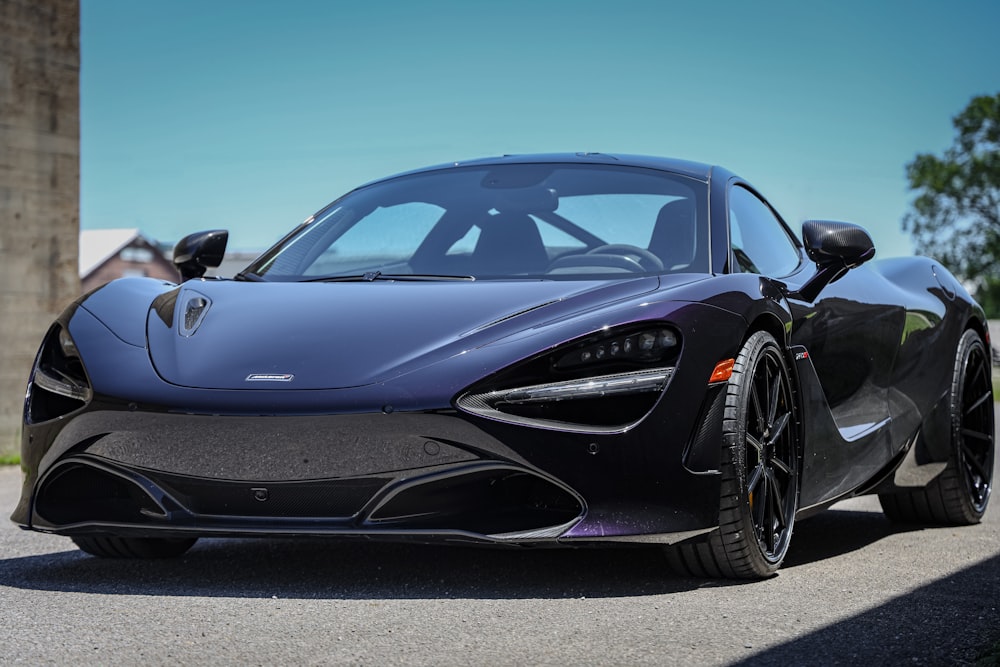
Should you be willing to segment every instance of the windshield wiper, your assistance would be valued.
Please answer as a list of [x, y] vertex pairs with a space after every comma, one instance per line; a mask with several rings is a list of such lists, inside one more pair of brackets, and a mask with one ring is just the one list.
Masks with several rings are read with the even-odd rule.
[[264, 278], [255, 273], [245, 272], [240, 272], [234, 275], [233, 279], [238, 280], [254, 282], [267, 282]]
[[436, 274], [385, 274], [379, 271], [373, 271], [355, 275], [330, 276], [306, 279], [300, 282], [362, 282], [385, 281], [473, 281], [477, 279], [473, 276], [450, 275]]

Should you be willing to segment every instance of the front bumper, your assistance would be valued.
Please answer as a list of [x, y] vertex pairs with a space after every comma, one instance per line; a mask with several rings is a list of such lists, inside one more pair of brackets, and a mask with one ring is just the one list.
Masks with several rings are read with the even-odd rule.
[[128, 410], [84, 410], [58, 423], [24, 427], [26, 475], [21, 501], [11, 519], [27, 528], [61, 534], [105, 534], [147, 536], [327, 535], [520, 544], [581, 544], [589, 542], [674, 542], [707, 532], [718, 524], [718, 475], [687, 471], [679, 462], [684, 443], [677, 445], [664, 438], [661, 410], [627, 433], [611, 434], [564, 433], [476, 419], [455, 411], [289, 416], [192, 415]]

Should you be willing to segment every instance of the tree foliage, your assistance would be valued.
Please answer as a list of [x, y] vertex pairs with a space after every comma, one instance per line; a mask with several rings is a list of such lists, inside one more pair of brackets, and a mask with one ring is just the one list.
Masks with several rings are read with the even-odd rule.
[[993, 314], [1000, 314], [1000, 93], [993, 96], [975, 96], [963, 111], [953, 118], [956, 136], [952, 145], [940, 156], [919, 153], [906, 167], [910, 188], [918, 194], [903, 221], [903, 229], [911, 233], [918, 252], [937, 258], [959, 277], [974, 286], [977, 294]]

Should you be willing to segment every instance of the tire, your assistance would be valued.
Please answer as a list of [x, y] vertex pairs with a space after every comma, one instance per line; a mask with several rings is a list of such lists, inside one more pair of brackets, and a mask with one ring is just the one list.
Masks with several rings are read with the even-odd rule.
[[775, 340], [769, 333], [761, 331], [751, 335], [741, 349], [728, 382], [723, 424], [723, 447], [721, 471], [720, 527], [704, 542], [668, 547], [668, 560], [677, 572], [696, 576], [756, 579], [774, 575], [789, 548], [798, 501], [800, 440], [795, 397], [785, 356]]
[[196, 542], [197, 538], [134, 538], [107, 536], [73, 536], [72, 541], [83, 551], [92, 555], [104, 558], [117, 558], [140, 559], [173, 558], [184, 554]]
[[892, 522], [956, 525], [971, 525], [980, 521], [987, 507], [991, 491], [995, 451], [994, 434], [994, 410], [990, 356], [979, 335], [968, 329], [959, 341], [949, 396], [951, 427], [950, 455], [945, 469], [926, 487], [914, 490], [878, 495], [884, 512]]

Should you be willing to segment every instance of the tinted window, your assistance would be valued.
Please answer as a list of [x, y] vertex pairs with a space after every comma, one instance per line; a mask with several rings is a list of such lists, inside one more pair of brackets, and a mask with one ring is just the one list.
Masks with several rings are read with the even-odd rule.
[[406, 276], [470, 276], [478, 279], [509, 278], [577, 279], [584, 278], [625, 278], [673, 271], [706, 272], [708, 267], [707, 218], [707, 190], [705, 182], [654, 170], [619, 166], [564, 164], [504, 164], [428, 171], [387, 180], [359, 189], [334, 203], [248, 269], [271, 280], [297, 280], [374, 274]]
[[421, 202], [409, 202], [400, 204], [376, 208], [367, 217], [366, 224], [357, 224], [350, 227], [338, 238], [336, 243], [329, 246], [310, 264], [303, 270], [303, 275], [314, 276], [360, 272], [374, 265], [384, 266], [407, 261], [420, 242], [440, 218], [444, 210], [433, 205]]
[[797, 247], [783, 225], [766, 204], [750, 191], [737, 185], [729, 191], [730, 240], [737, 270], [771, 276], [785, 276], [794, 271], [799, 264], [800, 256]]

